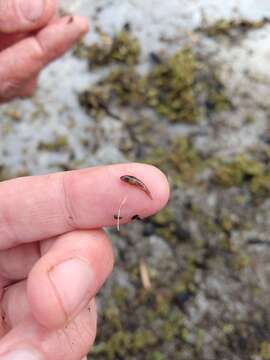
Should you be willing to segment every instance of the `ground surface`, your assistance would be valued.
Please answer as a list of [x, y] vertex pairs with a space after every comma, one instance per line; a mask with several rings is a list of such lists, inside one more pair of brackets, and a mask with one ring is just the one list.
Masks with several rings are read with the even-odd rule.
[[[270, 70], [270, 1], [210, 1], [115, 0], [65, 1], [62, 5], [63, 9], [89, 15], [92, 31], [84, 41], [89, 45], [98, 43], [99, 47], [80, 47], [49, 67], [42, 75], [38, 92], [31, 100], [14, 102], [0, 108], [0, 167], [2, 179], [27, 174], [40, 174], [107, 163], [133, 161], [149, 162], [161, 167], [167, 174], [172, 186], [172, 198], [167, 209], [152, 219], [123, 227], [120, 234], [111, 229], [116, 257], [116, 269], [99, 298], [100, 322], [98, 339], [90, 359], [156, 360], [173, 359], [270, 360], [270, 302], [269, 291], [270, 269], [269, 225], [270, 207]], [[150, 285], [145, 280], [145, 273], [150, 279]]]

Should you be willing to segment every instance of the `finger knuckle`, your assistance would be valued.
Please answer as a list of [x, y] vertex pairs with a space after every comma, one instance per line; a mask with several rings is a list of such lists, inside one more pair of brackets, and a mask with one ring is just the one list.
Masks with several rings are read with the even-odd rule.
[[15, 79], [9, 79], [2, 83], [0, 87], [0, 98], [3, 99], [9, 99], [18, 95], [21, 87], [21, 84], [19, 80]]
[[2, 31], [9, 30], [10, 26], [10, 19], [9, 14], [13, 13], [17, 10], [14, 7], [14, 1], [6, 0], [1, 0], [0, 3], [0, 27]]
[[71, 188], [73, 183], [69, 181], [69, 177], [67, 173], [63, 173], [61, 176], [62, 185], [63, 201], [63, 206], [65, 211], [66, 221], [68, 225], [69, 225], [71, 229], [75, 229], [79, 226], [77, 226], [76, 216], [73, 204], [72, 203], [72, 198], [71, 194], [72, 190]]

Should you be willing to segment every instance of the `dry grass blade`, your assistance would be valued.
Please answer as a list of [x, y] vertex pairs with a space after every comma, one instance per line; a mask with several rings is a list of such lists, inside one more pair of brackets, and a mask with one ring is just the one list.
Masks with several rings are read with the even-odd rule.
[[120, 226], [121, 212], [122, 208], [126, 202], [127, 201], [127, 197], [125, 197], [120, 204], [117, 214], [117, 229], [119, 233], [120, 231]]
[[142, 257], [140, 260], [140, 264], [139, 266], [141, 279], [143, 286], [146, 290], [150, 290], [152, 286], [151, 287], [151, 283], [148, 268], [146, 263], [144, 259]]

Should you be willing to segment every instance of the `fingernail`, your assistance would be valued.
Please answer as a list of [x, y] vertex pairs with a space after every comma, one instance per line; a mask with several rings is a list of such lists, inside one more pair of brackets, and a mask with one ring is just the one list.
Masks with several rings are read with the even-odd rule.
[[5, 355], [0, 356], [1, 360], [44, 360], [44, 358], [41, 354], [36, 351], [32, 349], [17, 349], [5, 354]]
[[44, 11], [45, 5], [45, 0], [34, 0], [36, 1], [30, 0], [20, 0], [20, 8], [24, 17], [28, 20], [32, 22], [34, 22], [38, 20], [42, 15]]
[[49, 273], [50, 280], [52, 281], [54, 287], [57, 294], [56, 295], [61, 303], [60, 305], [62, 306], [67, 316], [73, 313], [86, 298], [92, 283], [93, 279], [93, 274], [92, 270], [87, 262], [79, 258], [74, 258], [65, 261], [54, 267]]

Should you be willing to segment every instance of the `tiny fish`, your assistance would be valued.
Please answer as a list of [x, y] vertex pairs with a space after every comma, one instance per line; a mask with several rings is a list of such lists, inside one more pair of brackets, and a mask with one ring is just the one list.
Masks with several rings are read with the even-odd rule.
[[129, 184], [137, 187], [143, 191], [149, 196], [151, 200], [153, 199], [151, 194], [149, 190], [145, 184], [140, 180], [134, 176], [130, 175], [125, 175], [120, 177], [120, 179], [124, 182], [128, 183]]
[[120, 220], [124, 219], [122, 217], [117, 215], [118, 214], [114, 214], [114, 219], [117, 220], [119, 219]]

